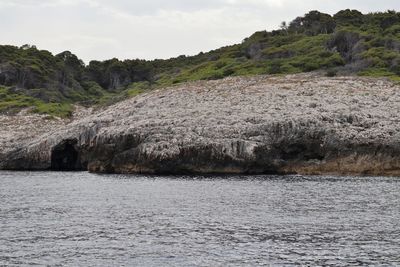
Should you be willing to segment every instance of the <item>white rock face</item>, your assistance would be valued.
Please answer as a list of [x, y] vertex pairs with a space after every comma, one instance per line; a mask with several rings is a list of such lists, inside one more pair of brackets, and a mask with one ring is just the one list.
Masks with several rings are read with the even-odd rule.
[[[119, 103], [104, 110], [80, 117], [70, 123], [50, 121], [58, 127], [46, 127], [34, 134], [26, 134], [26, 138], [17, 138], [18, 143], [12, 145], [7, 130], [0, 131], [0, 169], [47, 169], [52, 167], [52, 155], [64, 153], [68, 142], [76, 149], [77, 157], [70, 165], [96, 172], [205, 173], [338, 173], [400, 175], [399, 145], [400, 137], [400, 87], [382, 79], [351, 77], [325, 78], [312, 73], [278, 77], [264, 76], [227, 78], [223, 80], [195, 82], [150, 92]], [[66, 156], [63, 161], [72, 161]], [[21, 137], [25, 134], [16, 131]]]

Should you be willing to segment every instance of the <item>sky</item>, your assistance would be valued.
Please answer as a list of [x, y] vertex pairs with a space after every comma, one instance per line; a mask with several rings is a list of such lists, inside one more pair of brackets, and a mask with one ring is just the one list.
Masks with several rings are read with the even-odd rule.
[[18, 45], [31, 44], [56, 54], [68, 50], [75, 54], [87, 63], [91, 60], [103, 60], [116, 57], [120, 59], [144, 59], [167, 58], [183, 55], [193, 55], [228, 45], [238, 43], [256, 31], [277, 29], [281, 21], [289, 21], [312, 10], [333, 14], [342, 9], [357, 9], [365, 13], [377, 11], [400, 10], [400, 0], [239, 0], [77, 0], [0, 0], [0, 44]]

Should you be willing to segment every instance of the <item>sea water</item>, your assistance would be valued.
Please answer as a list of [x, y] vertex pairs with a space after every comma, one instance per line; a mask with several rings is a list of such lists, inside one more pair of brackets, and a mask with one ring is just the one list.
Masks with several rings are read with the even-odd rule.
[[95, 266], [191, 266], [324, 265], [400, 265], [400, 178], [364, 177], [288, 176], [211, 176], [207, 177], [119, 175], [99, 175], [82, 172], [71, 173], [45, 172], [0, 172], [0, 265]]

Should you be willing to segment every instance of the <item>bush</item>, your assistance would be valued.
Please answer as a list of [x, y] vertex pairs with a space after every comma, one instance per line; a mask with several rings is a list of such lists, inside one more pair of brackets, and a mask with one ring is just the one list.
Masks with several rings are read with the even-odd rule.
[[338, 71], [335, 69], [330, 69], [326, 72], [326, 76], [329, 77], [335, 77], [336, 76]]
[[271, 65], [269, 71], [270, 74], [275, 74], [282, 73], [282, 63], [278, 61], [273, 61]]

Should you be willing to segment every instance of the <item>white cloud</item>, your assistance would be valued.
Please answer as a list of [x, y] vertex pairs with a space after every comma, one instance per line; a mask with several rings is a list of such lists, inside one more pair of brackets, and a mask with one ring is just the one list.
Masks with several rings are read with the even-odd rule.
[[293, 0], [176, 0], [150, 0], [144, 1], [126, 0], [0, 0], [0, 20], [3, 30], [0, 36], [0, 43], [20, 45], [27, 43], [35, 44], [40, 48], [47, 49], [55, 53], [69, 49], [87, 62], [92, 59], [105, 59], [113, 57], [124, 58], [166, 58], [183, 54], [195, 54], [238, 42], [258, 30], [277, 28], [282, 20], [288, 21], [311, 10], [317, 9], [332, 14], [343, 8], [355, 8], [365, 12], [400, 8], [400, 2], [391, 0], [382, 1], [362, 0], [304, 0], [300, 2]]

